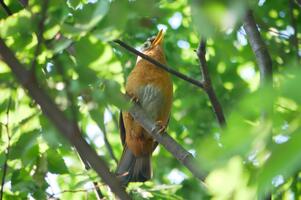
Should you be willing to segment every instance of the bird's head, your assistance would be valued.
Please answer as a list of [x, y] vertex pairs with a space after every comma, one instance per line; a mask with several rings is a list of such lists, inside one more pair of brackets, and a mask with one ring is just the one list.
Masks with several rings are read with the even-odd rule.
[[143, 44], [142, 49], [143, 52], [152, 50], [156, 48], [157, 47], [162, 47], [163, 40], [164, 36], [163, 29], [161, 29], [157, 35], [147, 39], [147, 41]]

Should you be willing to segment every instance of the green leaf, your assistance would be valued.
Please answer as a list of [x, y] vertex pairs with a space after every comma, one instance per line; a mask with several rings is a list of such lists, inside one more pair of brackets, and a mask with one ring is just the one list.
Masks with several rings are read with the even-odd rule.
[[74, 46], [75, 48], [75, 56], [80, 66], [81, 67], [85, 68], [90, 67], [88, 66], [102, 56], [100, 55], [102, 54], [104, 49], [104, 45], [100, 42], [95, 39], [97, 38], [87, 36], [82, 38], [77, 42], [76, 42]]
[[[301, 150], [300, 145], [301, 147], [301, 129], [299, 129], [293, 133], [288, 141], [282, 144], [275, 144], [273, 149], [271, 155], [261, 170], [258, 176], [259, 186], [259, 194], [262, 194], [272, 187], [271, 182], [272, 184], [272, 179], [278, 175], [283, 175], [284, 177], [288, 177], [301, 167], [300, 160]], [[299, 122], [300, 124], [300, 119]]]
[[29, 11], [27, 10], [22, 10], [22, 11], [16, 14], [9, 17], [5, 20], [1, 20], [0, 23], [0, 27], [1, 27], [0, 31], [0, 35], [4, 38], [18, 33], [19, 34], [26, 34], [29, 32], [33, 31], [32, 28], [33, 28], [31, 18], [30, 20], [31, 15]]
[[52, 45], [52, 49], [54, 54], [59, 53], [69, 47], [70, 47], [71, 43], [72, 45], [72, 40], [65, 38], [63, 38], [57, 41], [53, 41]]
[[[35, 145], [37, 141], [37, 137], [39, 136], [39, 132], [38, 130], [34, 130], [32, 131], [23, 133], [15, 144], [11, 147], [10, 158], [10, 159], [14, 159], [23, 158], [24, 155], [28, 154], [33, 156], [33, 152], [29, 152], [30, 150], [32, 151], [32, 147], [35, 146]], [[37, 155], [37, 150], [33, 150]], [[37, 148], [39, 147], [34, 147]]]
[[97, 109], [93, 109], [89, 111], [89, 113], [92, 118], [103, 131], [104, 129], [104, 110], [103, 108], [99, 108]]
[[50, 147], [52, 148], [56, 148], [60, 146], [68, 147], [70, 146], [68, 142], [66, 140], [57, 130], [48, 120], [45, 116], [41, 115], [39, 119], [40, 119], [40, 123], [42, 128], [42, 136]]
[[50, 149], [46, 151], [47, 157], [48, 168], [49, 172], [56, 174], [64, 174], [68, 173], [68, 170], [63, 158], [62, 157], [56, 150]]
[[121, 93], [120, 91], [121, 91], [120, 85], [118, 82], [111, 80], [107, 80], [105, 81], [104, 82], [104, 90], [105, 94], [106, 102], [108, 102], [114, 105], [115, 105], [120, 108], [123, 109], [129, 108], [130, 103], [129, 103]]
[[33, 177], [33, 178], [38, 186], [41, 187], [45, 184], [45, 177], [48, 170], [47, 156], [44, 152], [37, 160], [36, 167]]
[[23, 163], [24, 166], [28, 166], [26, 165], [31, 164], [34, 162], [35, 162], [39, 155], [39, 145], [37, 144], [35, 145], [30, 148], [25, 152], [24, 152], [22, 157], [21, 159]]
[[[101, 21], [108, 11], [109, 10], [109, 6], [110, 4], [108, 0], [102, 0], [92, 4], [94, 3], [85, 4], [82, 9], [76, 10], [74, 14], [75, 25], [71, 25], [75, 28], [72, 30], [76, 32], [75, 33], [77, 33], [83, 32], [89, 30], [95, 26]], [[75, 34], [72, 32], [68, 31], [68, 25], [63, 25], [63, 31], [66, 33], [71, 34]]]
[[29, 172], [24, 169], [20, 169], [13, 171], [11, 179], [12, 191], [15, 192], [20, 191], [18, 192], [24, 193], [26, 194], [31, 192], [31, 191], [35, 190], [36, 186], [29, 173]]

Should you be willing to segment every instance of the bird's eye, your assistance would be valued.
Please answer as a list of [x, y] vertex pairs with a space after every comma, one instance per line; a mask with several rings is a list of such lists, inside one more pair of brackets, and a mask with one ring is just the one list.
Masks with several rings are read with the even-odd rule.
[[145, 50], [151, 47], [151, 41], [147, 40], [143, 45], [143, 49]]

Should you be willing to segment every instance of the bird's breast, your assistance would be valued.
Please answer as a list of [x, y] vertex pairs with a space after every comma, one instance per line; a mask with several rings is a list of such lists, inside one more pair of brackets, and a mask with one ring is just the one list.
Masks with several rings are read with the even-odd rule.
[[162, 92], [159, 88], [152, 84], [146, 84], [148, 85], [141, 86], [138, 88], [138, 92], [137, 97], [138, 95], [139, 102], [144, 110], [148, 113], [149, 117], [150, 117], [155, 120], [158, 116], [164, 104], [164, 102], [165, 100]]

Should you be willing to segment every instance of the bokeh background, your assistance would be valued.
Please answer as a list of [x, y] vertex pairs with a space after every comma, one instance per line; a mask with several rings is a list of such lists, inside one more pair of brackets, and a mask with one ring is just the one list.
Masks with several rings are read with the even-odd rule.
[[[271, 195], [276, 199], [298, 199], [301, 189], [299, 172], [301, 165], [301, 110], [300, 35], [301, 25], [300, 6], [294, 1], [272, 0], [248, 1], [236, 1], [142, 0], [69, 0], [65, 1], [49, 0], [41, 49], [37, 59], [36, 73], [39, 84], [57, 104], [69, 118], [76, 121], [85, 134], [86, 139], [105, 160], [112, 172], [116, 169], [116, 160], [121, 156], [122, 146], [119, 138], [118, 123], [120, 109], [125, 109], [125, 104], [119, 93], [123, 92], [127, 76], [135, 65], [136, 57], [114, 43], [113, 39], [119, 39], [139, 49], [148, 37], [155, 35], [161, 29], [165, 29], [164, 48], [169, 66], [193, 78], [201, 80], [200, 66], [195, 51], [202, 36], [207, 38], [207, 57], [209, 71], [215, 91], [224, 111], [228, 126], [222, 129], [218, 125], [206, 94], [200, 89], [174, 76], [174, 97], [168, 133], [198, 159], [200, 168], [208, 173], [206, 181], [209, 191], [201, 191], [200, 182], [171, 155], [163, 148], [158, 146], [152, 159], [153, 177], [150, 182], [130, 184], [127, 190], [134, 199], [259, 199]], [[0, 60], [0, 177], [3, 177], [3, 167], [6, 162], [8, 167], [4, 184], [4, 199], [96, 199], [92, 181], [98, 181], [107, 200], [116, 198], [91, 169], [86, 171], [73, 147], [66, 141], [42, 113], [40, 108], [27, 94], [17, 81], [4, 61]], [[44, 2], [37, 0], [22, 1], [14, 0], [3, 1], [13, 14], [9, 15], [0, 6], [0, 36], [25, 66], [29, 69], [35, 56], [35, 52]], [[273, 66], [273, 88], [260, 87], [258, 66], [243, 27], [244, 17], [247, 7], [252, 9], [262, 37], [272, 58]]]

